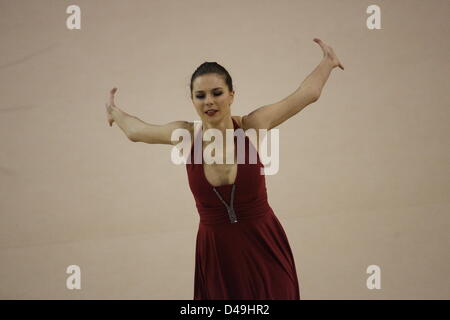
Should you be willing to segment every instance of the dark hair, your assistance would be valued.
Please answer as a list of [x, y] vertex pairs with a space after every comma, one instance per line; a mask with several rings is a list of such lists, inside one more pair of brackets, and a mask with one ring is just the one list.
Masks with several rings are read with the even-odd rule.
[[227, 85], [230, 92], [234, 90], [233, 89], [232, 79], [230, 75], [226, 69], [222, 66], [216, 62], [204, 62], [195, 70], [191, 77], [190, 87], [191, 95], [191, 99], [192, 97], [193, 85], [193, 81], [199, 76], [213, 73], [218, 74], [224, 77], [224, 80]]

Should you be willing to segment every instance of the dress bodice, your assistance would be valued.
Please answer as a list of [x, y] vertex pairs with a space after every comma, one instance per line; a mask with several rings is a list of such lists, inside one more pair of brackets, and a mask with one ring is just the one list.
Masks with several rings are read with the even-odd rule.
[[[190, 188], [193, 194], [200, 217], [200, 223], [207, 224], [232, 223], [246, 220], [257, 217], [266, 212], [269, 207], [265, 181], [265, 176], [261, 173], [264, 167], [255, 148], [243, 130], [239, 127], [233, 118], [235, 152], [237, 152], [239, 139], [243, 139], [245, 143], [245, 163], [237, 163], [237, 174], [234, 183], [213, 187], [206, 178], [204, 171], [203, 164], [202, 129], [198, 130], [194, 135], [194, 142], [191, 147], [190, 153], [187, 160], [186, 167], [188, 178]], [[250, 152], [256, 153], [256, 163], [250, 163]], [[233, 207], [236, 218], [232, 220], [230, 208]]]

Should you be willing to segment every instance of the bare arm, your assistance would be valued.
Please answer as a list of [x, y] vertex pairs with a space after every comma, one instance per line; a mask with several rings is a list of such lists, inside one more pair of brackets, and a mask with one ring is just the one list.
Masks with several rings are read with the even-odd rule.
[[163, 125], [155, 125], [146, 123], [141, 120], [134, 128], [131, 140], [135, 142], [142, 142], [150, 144], [167, 144], [174, 145], [180, 142], [177, 140], [171, 141], [172, 132], [177, 129], [186, 129], [190, 133], [193, 124], [189, 122], [185, 121], [173, 121]]
[[175, 144], [179, 141], [172, 141], [171, 138], [173, 130], [181, 128], [191, 131], [192, 123], [185, 121], [176, 121], [170, 122], [164, 125], [156, 125], [147, 123], [134, 116], [131, 115], [123, 111], [114, 104], [114, 95], [117, 91], [117, 88], [113, 88], [110, 92], [110, 101], [106, 105], [108, 121], [110, 127], [115, 122], [132, 142], [143, 142], [151, 144]]
[[331, 47], [327, 45], [319, 39], [315, 38], [314, 41], [320, 45], [324, 53], [324, 57], [318, 66], [314, 69], [312, 73], [308, 75], [295, 92], [282, 100], [273, 104], [260, 107], [249, 114], [242, 117], [242, 124], [244, 128], [267, 129], [269, 130], [279, 125], [296, 114], [308, 105], [318, 100], [321, 94], [323, 88], [331, 72], [334, 67], [339, 67], [343, 70], [345, 70]]

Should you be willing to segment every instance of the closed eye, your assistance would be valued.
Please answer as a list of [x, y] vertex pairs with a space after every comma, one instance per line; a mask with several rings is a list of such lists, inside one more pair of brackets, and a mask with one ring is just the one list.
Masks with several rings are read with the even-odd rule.
[[[218, 92], [214, 93], [214, 96], [218, 96], [222, 95], [222, 92]], [[202, 99], [206, 96], [202, 95], [197, 95], [196, 98], [201, 99]]]

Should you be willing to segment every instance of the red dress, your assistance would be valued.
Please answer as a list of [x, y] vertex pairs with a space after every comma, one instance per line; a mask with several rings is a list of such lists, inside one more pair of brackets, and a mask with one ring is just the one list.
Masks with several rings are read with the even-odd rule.
[[[190, 189], [192, 191], [200, 218], [196, 242], [194, 288], [194, 300], [215, 299], [224, 299], [228, 300], [239, 299], [255, 300], [259, 299], [300, 300], [299, 287], [293, 255], [287, 238], [282, 226], [269, 204], [266, 191], [265, 178], [259, 171], [264, 167], [257, 154], [257, 164], [249, 164], [249, 148], [255, 148], [241, 128], [235, 133], [245, 138], [245, 163], [239, 163], [235, 183], [214, 187], [206, 179], [202, 163], [194, 163], [194, 159], [202, 159], [202, 129], [195, 136], [198, 155], [194, 156], [194, 143], [187, 159], [186, 167]], [[239, 128], [233, 119], [234, 129]], [[235, 137], [235, 153], [237, 142], [237, 137]]]

